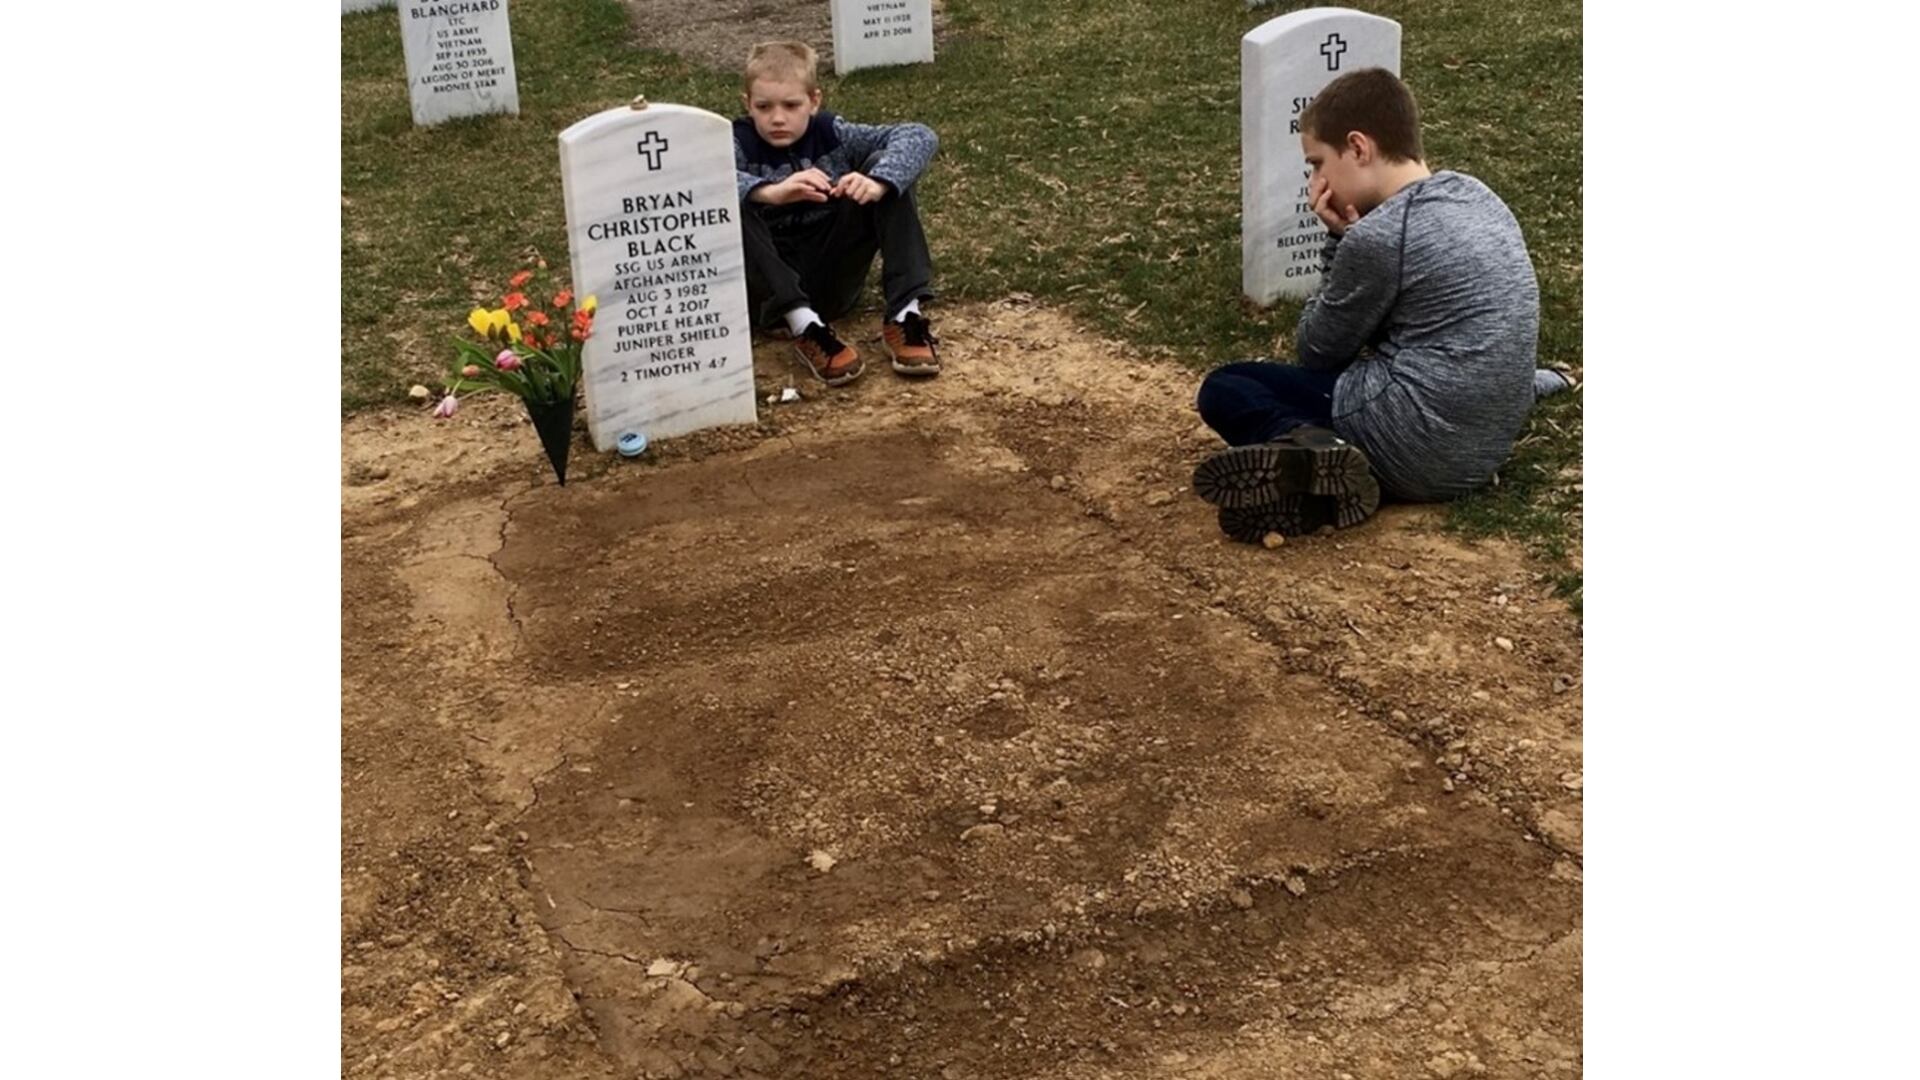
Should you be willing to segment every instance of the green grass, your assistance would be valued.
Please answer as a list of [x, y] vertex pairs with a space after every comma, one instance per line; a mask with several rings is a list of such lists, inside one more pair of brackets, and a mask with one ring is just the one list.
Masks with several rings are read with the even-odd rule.
[[[1252, 311], [1239, 300], [1239, 36], [1298, 3], [1246, 10], [1240, 0], [949, 0], [950, 32], [934, 65], [826, 77], [827, 107], [861, 120], [920, 119], [940, 132], [942, 154], [919, 188], [944, 297], [983, 301], [1021, 291], [1068, 310], [1094, 328], [1202, 367], [1233, 357], [1282, 353], [1298, 306]], [[417, 129], [410, 122], [397, 20], [391, 11], [342, 19], [343, 409], [402, 399], [410, 382], [439, 380], [451, 334], [475, 302], [496, 296], [500, 279], [534, 251], [564, 264], [565, 238], [555, 136], [574, 121], [640, 93], [735, 114], [738, 76], [633, 46], [637, 36], [618, 0], [523, 0], [511, 9], [522, 113]], [[1581, 6], [1573, 0], [1407, 0], [1366, 6], [1404, 24], [1403, 73], [1421, 100], [1430, 163], [1478, 175], [1509, 203], [1525, 229], [1542, 287], [1542, 362], [1581, 366]], [[1578, 546], [1581, 405], [1572, 394], [1540, 411], [1500, 486], [1454, 507], [1449, 523], [1468, 534], [1516, 536], [1563, 569]]]

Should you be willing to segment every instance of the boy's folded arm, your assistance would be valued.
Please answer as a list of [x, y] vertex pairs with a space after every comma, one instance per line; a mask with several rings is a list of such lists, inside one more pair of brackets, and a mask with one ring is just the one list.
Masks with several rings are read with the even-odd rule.
[[1343, 370], [1373, 341], [1397, 299], [1398, 279], [1397, 252], [1391, 247], [1350, 231], [1344, 240], [1329, 240], [1326, 270], [1319, 289], [1307, 299], [1294, 334], [1300, 365], [1315, 370]]
[[755, 188], [773, 182], [770, 178], [758, 175], [748, 171], [745, 149], [736, 134], [734, 139], [737, 191], [739, 199], [744, 202]]
[[769, 178], [759, 176], [743, 170], [736, 170], [736, 176], [738, 196], [742, 202], [746, 201], [753, 190], [759, 187], [772, 182]]
[[897, 192], [905, 191], [922, 173], [938, 150], [938, 136], [925, 125], [911, 122], [887, 125], [860, 125], [835, 116], [834, 125], [836, 133], [849, 150], [850, 157], [868, 177], [886, 182]]

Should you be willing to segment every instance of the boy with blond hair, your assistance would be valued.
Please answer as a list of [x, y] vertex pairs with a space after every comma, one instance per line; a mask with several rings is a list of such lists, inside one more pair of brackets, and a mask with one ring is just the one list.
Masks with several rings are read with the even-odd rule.
[[1310, 173], [1310, 203], [1327, 229], [1320, 288], [1306, 302], [1293, 335], [1300, 363], [1246, 362], [1225, 365], [1206, 376], [1196, 402], [1203, 420], [1231, 445], [1195, 470], [1194, 491], [1218, 506], [1221, 529], [1235, 539], [1257, 543], [1268, 531], [1291, 535], [1358, 524], [1375, 511], [1383, 492], [1412, 501], [1450, 500], [1486, 485], [1507, 459], [1537, 397], [1569, 388], [1564, 375], [1535, 368], [1540, 295], [1521, 229], [1506, 205], [1481, 181], [1454, 171], [1431, 172], [1424, 160], [1417, 106], [1406, 86], [1390, 72], [1375, 67], [1347, 73], [1328, 84], [1300, 115], [1300, 138]]
[[937, 151], [937, 136], [922, 124], [861, 125], [822, 111], [815, 50], [804, 43], [791, 41], [756, 44], [745, 68], [743, 102], [747, 114], [733, 123], [750, 310], [758, 327], [786, 326], [797, 354], [815, 376], [830, 386], [844, 385], [861, 375], [865, 361], [831, 329], [828, 320], [846, 314], [856, 303], [876, 253], [881, 259], [885, 306], [882, 337], [896, 373], [928, 377], [940, 371], [935, 339], [920, 304], [931, 297], [931, 260], [911, 187]]

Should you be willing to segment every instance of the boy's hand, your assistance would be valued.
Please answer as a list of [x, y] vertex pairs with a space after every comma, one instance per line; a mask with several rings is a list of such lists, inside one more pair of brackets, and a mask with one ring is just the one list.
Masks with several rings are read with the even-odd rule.
[[1324, 179], [1317, 177], [1309, 182], [1310, 205], [1331, 235], [1342, 236], [1347, 229], [1361, 218], [1356, 209], [1350, 203], [1339, 209], [1335, 208], [1332, 192]]
[[883, 198], [889, 190], [887, 185], [857, 172], [849, 172], [831, 189], [830, 194], [839, 197], [849, 198], [859, 204], [869, 204]]
[[834, 187], [825, 173], [814, 167], [794, 174], [781, 182], [758, 186], [749, 195], [749, 199], [772, 205], [783, 205], [799, 202], [827, 202]]

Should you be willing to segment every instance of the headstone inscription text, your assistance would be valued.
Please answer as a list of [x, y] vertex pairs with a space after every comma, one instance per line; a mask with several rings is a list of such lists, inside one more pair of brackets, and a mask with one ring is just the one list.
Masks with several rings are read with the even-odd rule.
[[518, 114], [518, 99], [507, 0], [402, 0], [400, 7], [403, 41], [413, 119], [417, 125], [433, 125], [452, 118], [490, 113]]
[[1320, 90], [1340, 74], [1365, 67], [1380, 67], [1399, 74], [1401, 27], [1391, 20], [1344, 8], [1312, 8], [1277, 17], [1248, 32], [1242, 39], [1242, 224], [1243, 294], [1263, 307], [1282, 297], [1303, 298], [1317, 288], [1326, 230], [1310, 206], [1308, 183], [1310, 173], [1301, 150], [1299, 117]]
[[864, 68], [932, 62], [934, 58], [933, 14], [931, 0], [831, 0], [835, 72], [841, 74]]
[[560, 134], [559, 147], [573, 285], [577, 295], [597, 297], [596, 327], [583, 353], [583, 380], [589, 429], [596, 449], [609, 450], [624, 432], [639, 431], [656, 440], [712, 426], [756, 421], [750, 333], [731, 127], [728, 120], [703, 110], [672, 104], [652, 104], [642, 109], [614, 108], [584, 119]]

